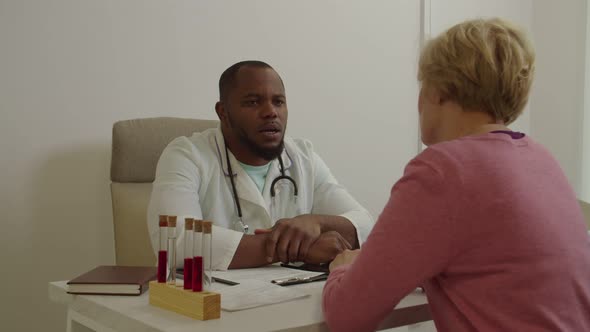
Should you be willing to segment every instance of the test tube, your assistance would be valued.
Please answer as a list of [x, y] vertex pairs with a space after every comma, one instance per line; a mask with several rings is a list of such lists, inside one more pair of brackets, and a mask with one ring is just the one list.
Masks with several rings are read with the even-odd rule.
[[203, 287], [204, 291], [210, 291], [213, 282], [212, 269], [212, 221], [203, 221], [203, 240], [202, 238], [203, 268], [204, 273], [203, 276]]
[[194, 232], [193, 233], [193, 260], [192, 283], [192, 290], [196, 292], [201, 292], [203, 289], [202, 285], [203, 271], [202, 243], [202, 221], [195, 219], [193, 225]]
[[166, 283], [167, 259], [167, 222], [168, 216], [164, 215], [159, 215], [159, 244], [157, 272], [157, 279], [159, 283]]
[[185, 218], [184, 249], [184, 255], [183, 278], [184, 281], [183, 286], [184, 289], [192, 289], [192, 281], [193, 259], [193, 254], [192, 250], [193, 244], [193, 218]]
[[176, 226], [177, 216], [168, 216], [168, 264], [169, 268], [167, 282], [170, 285], [176, 285]]

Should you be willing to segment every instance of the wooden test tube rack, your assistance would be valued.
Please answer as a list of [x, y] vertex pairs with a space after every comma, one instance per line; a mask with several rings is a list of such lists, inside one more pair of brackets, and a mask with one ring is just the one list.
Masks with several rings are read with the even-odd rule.
[[220, 319], [221, 303], [221, 294], [212, 292], [195, 292], [164, 283], [159, 283], [156, 281], [149, 282], [149, 304], [193, 318], [200, 320]]

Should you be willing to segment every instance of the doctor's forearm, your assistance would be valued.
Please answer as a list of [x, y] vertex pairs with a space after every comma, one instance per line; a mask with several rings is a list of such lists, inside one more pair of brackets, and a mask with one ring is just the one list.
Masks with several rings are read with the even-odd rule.
[[268, 237], [268, 234], [262, 234], [258, 235], [244, 235], [241, 240], [230, 264], [229, 269], [249, 268], [258, 267], [278, 262], [278, 258], [275, 256], [271, 262], [267, 261], [266, 248], [266, 241]]
[[336, 231], [349, 242], [353, 249], [359, 248], [359, 246], [356, 229], [354, 225], [346, 218], [341, 216], [323, 215], [315, 215], [313, 216], [319, 218], [319, 221], [322, 233], [330, 231]]

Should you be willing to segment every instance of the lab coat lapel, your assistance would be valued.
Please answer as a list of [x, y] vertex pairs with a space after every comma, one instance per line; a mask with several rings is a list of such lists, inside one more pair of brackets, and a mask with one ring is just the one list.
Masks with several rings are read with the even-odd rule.
[[253, 203], [262, 207], [268, 212], [268, 207], [263, 198], [260, 192], [254, 182], [244, 170], [234, 157], [230, 153], [230, 159], [232, 163], [232, 168], [236, 174], [235, 180], [239, 198]]
[[230, 162], [239, 199], [248, 201], [261, 207], [270, 215], [268, 206], [265, 202], [256, 185], [246, 172], [243, 169], [230, 150], [229, 152], [229, 161], [226, 157], [223, 136], [219, 128], [215, 138], [217, 148], [217, 152], [220, 160], [223, 173], [228, 180], [230, 175], [228, 172], [227, 163]]

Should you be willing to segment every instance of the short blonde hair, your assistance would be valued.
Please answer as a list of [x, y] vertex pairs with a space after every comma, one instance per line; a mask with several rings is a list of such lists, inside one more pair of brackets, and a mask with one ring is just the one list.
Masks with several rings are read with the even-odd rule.
[[535, 54], [531, 43], [523, 31], [501, 18], [469, 20], [454, 26], [437, 37], [429, 41], [422, 51], [419, 62], [418, 80], [426, 86], [434, 88], [445, 97], [457, 103], [467, 110], [476, 109], [485, 111], [493, 116], [495, 120], [501, 120], [506, 124], [512, 123], [522, 112], [527, 102], [534, 75]]

